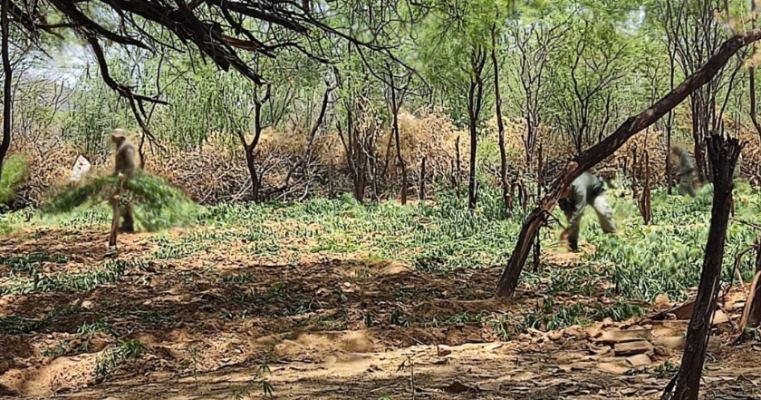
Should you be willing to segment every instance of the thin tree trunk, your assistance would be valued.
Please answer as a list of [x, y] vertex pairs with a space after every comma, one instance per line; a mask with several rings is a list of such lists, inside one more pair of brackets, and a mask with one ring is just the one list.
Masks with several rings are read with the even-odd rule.
[[[534, 272], [538, 273], [540, 267], [541, 249], [541, 243], [540, 230], [538, 230], [536, 235], [535, 235], [533, 248], [534, 252], [533, 256], [534, 268]], [[542, 144], [539, 145], [538, 158], [537, 181], [537, 193], [536, 198], [540, 199], [542, 195], [542, 191], [543, 173], [542, 168], [543, 154], [543, 148]]]
[[476, 184], [477, 149], [477, 129], [475, 125], [476, 121], [471, 120], [470, 135], [470, 164], [468, 194], [468, 205], [471, 210], [475, 209], [477, 201]]
[[249, 172], [252, 183], [252, 198], [255, 203], [260, 201], [259, 195], [260, 189], [260, 180], [258, 174], [256, 170], [255, 159], [252, 146], [245, 149], [246, 153], [246, 162], [247, 168]]
[[0, 179], [2, 179], [2, 175], [5, 158], [10, 147], [12, 123], [12, 77], [13, 73], [9, 55], [9, 20], [8, 16], [9, 10], [9, 0], [2, 0], [2, 9], [0, 10], [1, 16], [0, 16], [2, 27], [2, 59], [4, 75], [3, 112], [3, 139], [0, 145]]
[[577, 177], [616, 151], [637, 133], [647, 128], [673, 109], [692, 93], [710, 81], [740, 49], [749, 44], [761, 39], [761, 30], [755, 29], [740, 35], [736, 36], [723, 43], [719, 51], [704, 65], [658, 102], [634, 117], [628, 118], [616, 131], [601, 142], [587, 150], [567, 165], [567, 171], [559, 176], [535, 209], [527, 217], [523, 225], [513, 252], [500, 280], [495, 295], [499, 297], [508, 297], [514, 295], [522, 271], [531, 248], [532, 241], [539, 229], [547, 220], [558, 200], [562, 190], [566, 187]]
[[419, 199], [421, 202], [425, 200], [426, 196], [425, 195], [425, 188], [426, 166], [426, 158], [424, 155], [421, 161], [421, 167], [419, 187], [419, 191], [418, 195]]
[[461, 165], [460, 142], [460, 136], [457, 136], [455, 144], [456, 160], [456, 168], [454, 177], [456, 193], [459, 200], [461, 197], [461, 185], [460, 181], [461, 173]]
[[699, 386], [715, 308], [717, 300], [726, 235], [729, 219], [729, 209], [725, 206], [732, 200], [733, 171], [742, 146], [737, 139], [725, 139], [718, 135], [714, 135], [706, 142], [713, 167], [714, 194], [710, 228], [705, 253], [703, 269], [693, 312], [687, 332], [686, 345], [680, 369], [672, 381], [665, 389], [662, 400], [698, 400]]
[[643, 186], [643, 190], [641, 198], [639, 200], [641, 214], [645, 225], [649, 225], [651, 221], [652, 217], [651, 199], [650, 176], [649, 154], [646, 149], [643, 154], [645, 166], [645, 180]]
[[[504, 136], [505, 132], [504, 122], [502, 118], [502, 99], [500, 91], [499, 78], [499, 72], [496, 45], [496, 25], [492, 25], [491, 31], [492, 39], [492, 48], [491, 55], [494, 71], [495, 97], [496, 95], [495, 108], [498, 131], [498, 138], [500, 154], [500, 172], [503, 200], [505, 205], [506, 215], [510, 215], [511, 206], [509, 199], [507, 180], [507, 162]], [[530, 167], [530, 155], [527, 151], [527, 157]]]

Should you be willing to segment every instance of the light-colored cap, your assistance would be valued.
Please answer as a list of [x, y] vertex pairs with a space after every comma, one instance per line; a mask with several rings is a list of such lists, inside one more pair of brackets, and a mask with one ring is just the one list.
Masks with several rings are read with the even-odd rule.
[[126, 136], [125, 131], [122, 129], [117, 129], [119, 128], [115, 129], [114, 130], [110, 135], [115, 138], [125, 138]]

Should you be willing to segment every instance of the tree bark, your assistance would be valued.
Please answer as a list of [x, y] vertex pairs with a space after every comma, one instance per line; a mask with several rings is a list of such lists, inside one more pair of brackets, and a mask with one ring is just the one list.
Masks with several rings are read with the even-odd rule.
[[5, 158], [10, 147], [11, 138], [12, 120], [12, 68], [9, 55], [9, 19], [8, 15], [9, 9], [9, 0], [2, 0], [2, 7], [0, 16], [2, 27], [2, 60], [4, 75], [3, 112], [3, 138], [0, 144], [0, 179], [2, 179], [2, 175]]
[[246, 154], [246, 162], [247, 168], [249, 172], [252, 183], [252, 198], [254, 202], [260, 202], [260, 195], [259, 197], [260, 190], [260, 180], [256, 168], [254, 153], [253, 147], [247, 146], [245, 150]]
[[419, 190], [418, 197], [421, 202], [425, 200], [425, 188], [426, 166], [426, 158], [424, 155], [421, 161], [421, 170], [420, 175]]
[[391, 103], [393, 115], [393, 129], [395, 140], [397, 156], [402, 172], [401, 204], [406, 206], [407, 200], [407, 190], [408, 192], [407, 184], [408, 182], [406, 164], [403, 157], [400, 140], [400, 131], [398, 121], [398, 115], [401, 101], [397, 101], [396, 90], [392, 84], [389, 89], [391, 92]]
[[629, 118], [612, 134], [601, 142], [587, 150], [567, 165], [567, 171], [558, 177], [534, 210], [528, 215], [523, 225], [513, 252], [500, 280], [495, 295], [500, 298], [514, 295], [523, 268], [531, 248], [531, 243], [540, 228], [547, 220], [558, 200], [563, 189], [582, 173], [612, 154], [637, 133], [647, 128], [673, 109], [692, 93], [711, 80], [742, 47], [761, 39], [761, 30], [755, 29], [742, 35], [738, 35], [724, 42], [718, 52], [704, 65], [658, 102], [636, 116]]
[[733, 171], [743, 145], [738, 140], [733, 138], [726, 140], [717, 134], [706, 141], [713, 168], [714, 194], [708, 240], [706, 245], [703, 269], [693, 312], [687, 332], [686, 346], [679, 372], [667, 386], [662, 397], [663, 400], [698, 400], [699, 386], [714, 313], [717, 300], [726, 235], [729, 219], [729, 209], [726, 205], [732, 200]]
[[[507, 176], [507, 164], [505, 142], [504, 138], [505, 130], [501, 107], [502, 103], [502, 99], [500, 91], [499, 78], [499, 72], [496, 45], [496, 25], [492, 25], [491, 31], [492, 39], [492, 46], [491, 55], [494, 71], [495, 94], [496, 98], [495, 105], [495, 109], [497, 122], [500, 157], [500, 175], [503, 199], [505, 206], [506, 215], [510, 216], [511, 206], [508, 191]], [[530, 153], [526, 152], [529, 168], [530, 166]]]
[[645, 180], [643, 186], [643, 190], [641, 198], [639, 200], [641, 214], [645, 225], [649, 225], [651, 221], [652, 217], [651, 197], [650, 178], [649, 154], [646, 149], [643, 154], [645, 166]]
[[477, 183], [476, 179], [477, 165], [478, 122], [480, 117], [483, 100], [483, 71], [486, 60], [485, 50], [481, 47], [477, 47], [471, 56], [471, 70], [470, 86], [468, 94], [468, 110], [470, 125], [470, 161], [469, 184], [469, 200], [468, 205], [471, 210], [475, 209], [477, 201]]

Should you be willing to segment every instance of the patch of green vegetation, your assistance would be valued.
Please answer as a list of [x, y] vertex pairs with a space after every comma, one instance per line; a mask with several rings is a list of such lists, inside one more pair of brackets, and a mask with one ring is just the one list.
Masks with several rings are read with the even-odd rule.
[[64, 264], [69, 261], [70, 257], [60, 254], [35, 253], [23, 256], [13, 256], [0, 258], [0, 264], [6, 265], [10, 267], [12, 272], [17, 273], [23, 273], [29, 275], [36, 273], [41, 264], [47, 262], [57, 264]]
[[0, 179], [0, 203], [8, 203], [12, 198], [15, 192], [21, 185], [28, 174], [28, 163], [26, 155], [20, 154], [15, 154], [10, 156], [3, 162], [2, 169], [2, 179]]
[[593, 315], [593, 319], [599, 321], [609, 318], [616, 322], [619, 322], [644, 315], [646, 311], [645, 307], [623, 301], [619, 299], [618, 301], [610, 305], [599, 305]]
[[477, 314], [473, 314], [467, 311], [459, 313], [449, 316], [437, 316], [432, 319], [431, 324], [436, 327], [446, 326], [459, 324], [472, 325], [482, 325], [485, 318], [490, 313], [484, 312]]
[[525, 329], [530, 328], [544, 331], [548, 331], [560, 329], [575, 325], [579, 325], [583, 326], [589, 324], [588, 309], [580, 303], [575, 303], [570, 305], [564, 304], [556, 306], [553, 299], [548, 297], [544, 299], [543, 304], [537, 305], [532, 313], [526, 316], [522, 324]]
[[46, 317], [38, 320], [34, 319], [27, 319], [17, 316], [11, 316], [0, 319], [0, 334], [4, 335], [25, 334], [33, 332], [39, 332], [46, 328], [52, 323], [55, 318], [75, 314], [84, 310], [78, 306], [67, 306], [57, 306], [52, 309]]
[[[121, 197], [131, 200], [135, 205], [135, 218], [141, 229], [148, 231], [155, 231], [169, 227], [185, 225], [194, 219], [198, 208], [178, 189], [172, 186], [165, 180], [137, 170], [135, 178], [127, 180]], [[83, 205], [101, 203], [108, 200], [118, 187], [120, 181], [118, 177], [103, 176], [90, 178], [82, 184], [74, 183], [55, 189], [50, 196], [50, 200], [41, 207], [44, 213], [53, 215], [71, 212]]]
[[392, 313], [389, 318], [389, 324], [402, 327], [409, 327], [411, 324], [411, 322], [401, 309], [395, 309]]
[[130, 340], [120, 340], [118, 345], [109, 346], [96, 360], [95, 372], [98, 377], [104, 378], [113, 372], [128, 359], [135, 359], [140, 358], [144, 347], [142, 343], [134, 339]]
[[50, 274], [40, 274], [33, 270], [33, 276], [29, 278], [10, 277], [6, 283], [0, 287], [0, 295], [21, 293], [48, 292], [81, 292], [91, 290], [101, 285], [117, 283], [127, 270], [140, 270], [147, 267], [147, 262], [138, 259], [130, 260], [106, 260], [102, 267], [80, 274], [73, 274], [66, 272], [58, 272]]
[[244, 284], [251, 283], [255, 282], [256, 278], [254, 274], [250, 272], [246, 272], [246, 273], [234, 275], [224, 275], [219, 278], [220, 283]]
[[90, 323], [85, 322], [81, 325], [77, 332], [81, 334], [94, 334], [100, 332], [115, 336], [115, 332], [113, 328], [107, 320], [103, 319], [98, 319]]

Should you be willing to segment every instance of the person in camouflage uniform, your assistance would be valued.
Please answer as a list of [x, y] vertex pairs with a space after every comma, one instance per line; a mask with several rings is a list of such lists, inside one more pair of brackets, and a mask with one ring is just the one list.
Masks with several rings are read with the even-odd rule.
[[605, 233], [615, 233], [616, 227], [612, 219], [612, 212], [607, 202], [607, 198], [603, 181], [589, 172], [585, 172], [574, 180], [570, 186], [565, 189], [561, 195], [560, 207], [564, 212], [569, 224], [561, 236], [561, 239], [567, 239], [569, 246], [572, 251], [578, 251], [578, 241], [580, 230], [580, 223], [587, 205], [592, 206], [596, 213], [601, 226]]
[[[132, 179], [135, 173], [136, 165], [135, 149], [133, 144], [129, 141], [122, 129], [115, 129], [111, 134], [111, 138], [116, 146], [114, 170], [112, 176], [116, 176], [123, 175], [126, 180]], [[123, 223], [119, 229], [120, 231], [129, 233], [134, 232], [133, 205], [131, 200], [127, 198], [120, 198], [120, 213], [123, 218]]]
[[674, 146], [671, 151], [672, 156], [677, 159], [677, 167], [679, 182], [678, 194], [683, 195], [687, 194], [692, 197], [696, 197], [696, 191], [694, 185], [694, 167], [692, 159], [688, 152], [680, 147]]

